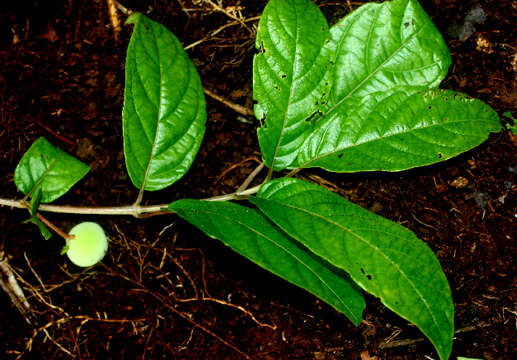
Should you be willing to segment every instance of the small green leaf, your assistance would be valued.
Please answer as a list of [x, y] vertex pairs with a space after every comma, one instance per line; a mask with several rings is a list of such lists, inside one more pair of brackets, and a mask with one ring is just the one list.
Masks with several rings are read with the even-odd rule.
[[41, 234], [44, 238], [46, 240], [50, 239], [52, 236], [52, 234], [42, 222], [38, 219], [36, 215], [34, 215], [30, 218], [22, 222], [25, 224], [27, 223], [31, 223], [37, 226]]
[[39, 137], [31, 146], [23, 156], [16, 169], [14, 175], [14, 180], [17, 187], [21, 192], [27, 195], [33, 193], [37, 188], [41, 188], [41, 203], [47, 203], [53, 201], [64, 194], [76, 183], [85, 176], [89, 169], [87, 165], [48, 142], [44, 137]]
[[311, 116], [316, 115], [319, 106], [324, 100], [326, 86], [324, 78], [329, 61], [329, 54], [323, 51], [325, 42], [330, 35], [326, 20], [319, 9], [311, 0], [271, 0], [267, 5], [259, 22], [256, 41], [256, 46], [259, 52], [254, 58], [253, 71], [253, 95], [256, 102], [255, 113], [258, 119], [264, 122], [258, 133], [259, 142], [266, 164], [277, 170], [285, 169], [294, 162], [298, 150], [312, 129]]
[[123, 133], [125, 161], [129, 176], [135, 186], [150, 191], [163, 189], [181, 178], [189, 169], [201, 144], [205, 130], [206, 108], [201, 81], [196, 69], [177, 38], [162, 25], [139, 13], [129, 16], [128, 23], [136, 24], [127, 51], [125, 75], [126, 75], [123, 114]]
[[61, 250], [60, 255], [65, 255], [68, 251], [69, 250], [69, 246], [68, 245], [64, 245]]
[[227, 202], [211, 202], [187, 199], [183, 199], [170, 204], [169, 209], [176, 212], [180, 216], [194, 225], [211, 237], [218, 239], [238, 253], [246, 257], [257, 264], [288, 281], [307, 290], [342, 312], [357, 326], [361, 321], [365, 302], [353, 283], [349, 281], [348, 276], [319, 258], [275, 227], [258, 210]]
[[387, 307], [419, 327], [435, 346], [442, 360], [448, 359], [452, 346], [454, 309], [449, 285], [438, 261], [428, 246], [407, 229], [368, 211], [319, 186], [296, 179], [284, 178], [265, 183], [256, 196], [249, 199], [284, 231], [317, 255], [331, 264], [348, 272], [353, 280], [366, 291], [380, 298]]
[[499, 131], [501, 127], [498, 114], [483, 102], [449, 90], [429, 90], [421, 91], [415, 87], [399, 89], [390, 93], [378, 93], [367, 96], [353, 108], [349, 108], [347, 113], [321, 124], [308, 139], [299, 157], [300, 167], [321, 167], [327, 170], [337, 172], [378, 171], [398, 171], [431, 164], [449, 159], [478, 145], [487, 139], [490, 132]]

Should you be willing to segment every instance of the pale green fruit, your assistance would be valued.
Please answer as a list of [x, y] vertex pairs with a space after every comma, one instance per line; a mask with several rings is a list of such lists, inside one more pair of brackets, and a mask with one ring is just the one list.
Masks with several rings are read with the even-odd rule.
[[108, 248], [108, 244], [106, 236], [102, 228], [99, 224], [92, 222], [83, 222], [73, 227], [69, 234], [76, 236], [68, 241], [68, 249], [66, 253], [71, 262], [78, 266], [83, 267], [91, 266], [99, 262], [103, 258], [106, 253]]

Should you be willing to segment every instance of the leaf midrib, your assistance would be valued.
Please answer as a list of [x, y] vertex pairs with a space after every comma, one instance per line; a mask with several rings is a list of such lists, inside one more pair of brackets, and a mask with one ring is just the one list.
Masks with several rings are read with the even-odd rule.
[[[152, 161], [154, 157], [155, 148], [158, 136], [159, 130], [159, 125], [161, 117], [162, 108], [161, 106], [162, 92], [162, 88], [163, 76], [161, 59], [159, 46], [156, 46], [157, 60], [158, 66], [160, 73], [160, 92], [159, 103], [157, 107], [157, 115], [155, 131], [153, 142], [151, 146], [151, 152], [144, 175], [141, 186], [140, 191], [141, 193], [145, 189], [147, 182], [149, 174]], [[156, 36], [153, 28], [152, 34], [155, 45], [157, 41]]]
[[[151, 152], [142, 181], [141, 190], [142, 192], [144, 190], [147, 184], [150, 172], [151, 165], [154, 159], [155, 154], [156, 150], [156, 146], [159, 133], [159, 125], [161, 120], [162, 114], [162, 105], [163, 89], [165, 86], [163, 82], [164, 78], [162, 66], [160, 46], [156, 46], [157, 60], [158, 68], [160, 72], [160, 89], [159, 104], [157, 105], [154, 104], [149, 96], [147, 96], [150, 103], [157, 108], [157, 114], [155, 132], [152, 144], [151, 145]], [[189, 79], [183, 93], [177, 103], [176, 108], [181, 104], [182, 100], [185, 95], [190, 84], [190, 69], [187, 65], [187, 70], [189, 73]], [[155, 45], [157, 44], [158, 40], [155, 33], [153, 28], [152, 36], [153, 36]], [[174, 42], [170, 44], [175, 48], [178, 46]], [[177, 50], [176, 52], [176, 56], [181, 56]], [[138, 74], [138, 69], [135, 63], [135, 69]], [[170, 112], [174, 114], [174, 110]], [[140, 77], [140, 74], [137, 75]]]
[[[62, 153], [58, 152], [58, 155], [52, 159], [52, 161], [48, 164], [47, 168], [36, 181], [32, 176], [32, 172], [30, 170], [30, 160], [29, 163], [29, 173], [31, 178], [34, 182], [34, 184], [26, 195], [26, 196], [30, 196], [35, 190], [39, 185], [43, 183], [45, 179], [50, 173], [53, 168], [57, 163], [60, 158], [63, 157], [64, 153]], [[44, 193], [42, 191], [42, 198], [43, 200], [43, 195], [46, 195], [46, 197], [50, 197], [50, 194]]]
[[[433, 313], [429, 305], [425, 299], [420, 292], [406, 274], [390, 257], [385, 254], [377, 247], [362, 237], [338, 223], [323, 216], [305, 209], [289, 204], [283, 203], [277, 200], [261, 198], [264, 200], [274, 202], [281, 206], [284, 206], [304, 213], [308, 215], [313, 216], [322, 220], [341, 229], [345, 232], [348, 233], [371, 248], [395, 267], [399, 272], [407, 281], [413, 289], [418, 296], [417, 298], [423, 303], [426, 309], [431, 316], [435, 329], [438, 329], [439, 334], [439, 328], [438, 322]], [[316, 252], [317, 255], [327, 259], [327, 261], [331, 262], [334, 266], [341, 267], [333, 262], [327, 257], [324, 257]], [[348, 272], [345, 268], [344, 270]]]
[[[434, 127], [439, 126], [443, 126], [445, 123], [440, 123], [436, 124], [432, 124], [427, 126], [414, 127], [406, 131], [394, 132], [386, 136], [380, 136], [375, 138], [357, 142], [349, 146], [339, 147], [332, 151], [328, 152], [316, 157], [312, 158], [308, 161], [304, 163], [299, 165], [298, 168], [304, 168], [313, 163], [324, 158], [328, 157], [349, 149], [373, 142], [385, 140], [391, 138], [389, 137], [398, 136], [404, 134], [409, 134], [414, 131], [425, 130]], [[459, 119], [457, 120], [448, 121], [446, 124], [451, 124], [467, 122], [472, 122], [474, 119]], [[476, 119], [473, 121], [480, 122], [484, 122], [491, 123], [491, 121], [486, 119]]]
[[271, 163], [271, 169], [274, 169], [275, 162], [285, 131], [287, 120], [287, 116], [289, 108], [291, 105], [293, 95], [294, 83], [294, 77], [297, 72], [297, 62], [296, 60], [297, 56], [297, 52], [299, 44], [298, 41], [299, 35], [298, 18], [297, 7], [293, 6], [295, 14], [296, 23], [295, 24], [296, 31], [295, 38], [295, 52], [294, 50], [295, 55], [293, 61], [292, 73], [291, 80], [291, 85], [289, 91], [288, 103], [287, 103], [283, 117], [282, 126], [280, 130], [280, 134], [274, 151]]
[[[381, 68], [388, 62], [403, 48], [416, 36], [418, 36], [429, 23], [425, 22], [422, 27], [410, 36], [389, 56], [381, 63], [369, 74], [362, 80], [346, 95], [328, 110], [324, 117], [326, 118], [334, 113], [340, 106], [343, 103], [349, 98], [369, 80], [380, 71]], [[341, 44], [346, 40], [343, 35], [338, 48], [341, 48]], [[382, 10], [382, 6], [380, 6], [378, 11]], [[348, 28], [346, 32], [350, 31]], [[353, 25], [351, 23], [350, 27]]]

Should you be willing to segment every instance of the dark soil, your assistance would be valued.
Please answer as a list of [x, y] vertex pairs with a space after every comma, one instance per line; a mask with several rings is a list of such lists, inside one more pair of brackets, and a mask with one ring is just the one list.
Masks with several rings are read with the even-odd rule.
[[[59, 255], [63, 242], [57, 235], [45, 242], [34, 226], [22, 224], [28, 213], [0, 207], [1, 244], [34, 312], [32, 325], [27, 324], [5, 293], [0, 293], [0, 358], [5, 359], [208, 359], [275, 359], [438, 359], [431, 345], [416, 328], [384, 308], [376, 298], [367, 297], [366, 320], [358, 327], [318, 299], [264, 271], [173, 215], [146, 219], [95, 217], [47, 214], [50, 220], [65, 230], [82, 220], [99, 221], [110, 236], [110, 251], [102, 264], [82, 271]], [[20, 198], [13, 181], [13, 172], [24, 151], [41, 135], [92, 166], [89, 175], [56, 203], [82, 205], [131, 205], [138, 192], [127, 178], [122, 152], [121, 115], [123, 95], [125, 50], [132, 30], [124, 25], [116, 38], [105, 0], [14, 0], [0, 3], [0, 169], [1, 198]], [[410, 228], [436, 252], [451, 285], [456, 311], [456, 333], [452, 359], [461, 356], [488, 359], [517, 359], [517, 232], [516, 137], [504, 130], [473, 151], [441, 164], [396, 174], [339, 175], [318, 171], [304, 171], [300, 175], [327, 187], [362, 206]], [[515, 29], [517, 5], [511, 0], [420, 0], [446, 38], [454, 61], [443, 87], [461, 91], [487, 102], [500, 114], [517, 109], [517, 41]], [[255, 20], [246, 21], [247, 28], [237, 23], [213, 35], [218, 28], [235, 21], [202, 0], [164, 1], [127, 0], [120, 3], [132, 10], [144, 11], [174, 32], [186, 46], [205, 39], [187, 51], [199, 69], [205, 87], [233, 102], [252, 108], [251, 71]], [[257, 121], [250, 116], [246, 119], [220, 103], [208, 98], [207, 133], [196, 162], [188, 174], [170, 189], [145, 195], [146, 203], [160, 203], [186, 197], [197, 198], [232, 192], [248, 175], [260, 157], [256, 136]], [[222, 0], [227, 12], [238, 8], [244, 20], [259, 16], [266, 1]], [[340, 17], [364, 2], [319, 0], [318, 4], [329, 18]], [[487, 17], [466, 23], [465, 18], [478, 5]]]

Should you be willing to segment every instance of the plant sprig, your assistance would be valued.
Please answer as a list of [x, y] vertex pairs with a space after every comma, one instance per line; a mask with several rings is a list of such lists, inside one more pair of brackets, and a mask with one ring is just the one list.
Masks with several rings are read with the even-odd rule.
[[[125, 163], [129, 177], [139, 193], [133, 205], [110, 207], [79, 207], [47, 204], [64, 194], [88, 172], [89, 167], [41, 138], [35, 141], [22, 158], [15, 172], [15, 186], [32, 201], [0, 199], [0, 205], [30, 209], [32, 219], [44, 232], [40, 211], [93, 215], [127, 215], [139, 217], [176, 213], [211, 237], [218, 239], [260, 266], [315, 295], [346, 315], [356, 325], [360, 324], [365, 305], [362, 290], [375, 295], [389, 308], [418, 327], [432, 342], [442, 360], [450, 357], [454, 330], [454, 309], [449, 285], [438, 260], [427, 245], [406, 228], [372, 213], [317, 185], [293, 178], [301, 170], [316, 167], [339, 173], [371, 171], [399, 171], [444, 161], [473, 148], [501, 129], [499, 117], [489, 106], [464, 94], [438, 88], [451, 63], [451, 57], [443, 38], [417, 0], [397, 0], [363, 5], [330, 27], [318, 7], [311, 0], [270, 0], [259, 21], [253, 65], [253, 95], [256, 102], [254, 113], [259, 120], [258, 139], [264, 162], [255, 169], [235, 192], [200, 200], [180, 199], [170, 203], [146, 206], [141, 205], [146, 192], [164, 189], [184, 176], [192, 164], [203, 140], [207, 111], [199, 74], [175, 35], [160, 24], [139, 13], [130, 16], [127, 22], [135, 25], [126, 57], [124, 101], [122, 120]], [[268, 171], [263, 183], [252, 186], [254, 180], [267, 165]], [[250, 200], [246, 205], [236, 204], [233, 200]], [[278, 171], [289, 171], [283, 178]]]

